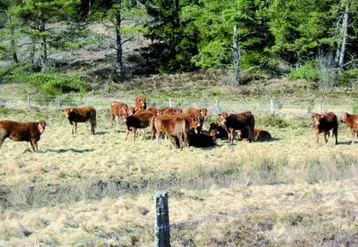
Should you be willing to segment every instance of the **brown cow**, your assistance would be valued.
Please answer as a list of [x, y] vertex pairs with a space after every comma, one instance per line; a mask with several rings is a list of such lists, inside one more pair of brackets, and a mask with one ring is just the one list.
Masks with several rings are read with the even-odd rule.
[[314, 121], [313, 126], [316, 137], [316, 142], [319, 143], [319, 135], [320, 133], [324, 133], [325, 142], [327, 143], [328, 141], [327, 135], [328, 137], [330, 136], [330, 132], [328, 132], [332, 129], [333, 134], [332, 135], [333, 138], [335, 135], [335, 143], [337, 146], [338, 142], [338, 123], [337, 116], [332, 112], [322, 114], [316, 113], [312, 115], [313, 121]]
[[188, 144], [187, 135], [189, 131], [189, 123], [184, 117], [167, 115], [163, 115], [161, 116], [155, 117], [153, 121], [153, 127], [155, 130], [156, 139], [158, 144], [159, 144], [159, 136], [161, 132], [164, 132], [167, 136], [172, 137], [173, 137], [178, 147], [182, 149], [184, 145]]
[[[268, 141], [272, 139], [272, 138], [271, 134], [267, 131], [266, 130], [258, 129], [255, 128], [254, 131], [254, 140], [257, 141]], [[239, 140], [247, 140], [248, 138], [248, 129], [244, 129], [246, 130], [237, 130]]]
[[12, 141], [23, 141], [30, 142], [32, 148], [34, 152], [39, 152], [37, 143], [40, 139], [41, 134], [45, 131], [47, 124], [43, 119], [37, 122], [29, 122], [25, 123], [12, 121], [0, 121], [0, 149], [5, 139], [9, 137]]
[[136, 139], [137, 131], [137, 129], [144, 129], [150, 126], [151, 126], [154, 117], [156, 116], [155, 113], [154, 113], [150, 111], [141, 109], [141, 110], [136, 111], [135, 114], [128, 117], [126, 119], [127, 133], [125, 139], [126, 141], [130, 132], [133, 131], [134, 135], [134, 140]]
[[233, 144], [234, 134], [235, 130], [243, 130], [248, 129], [248, 136], [249, 142], [253, 141], [254, 139], [254, 135], [253, 137], [254, 132], [255, 120], [253, 114], [250, 111], [236, 114], [229, 114], [225, 112], [218, 114], [219, 116], [223, 121], [222, 123], [223, 123], [228, 131], [228, 139], [231, 144]]
[[177, 108], [169, 107], [164, 107], [166, 108], [162, 108], [160, 111], [162, 115], [174, 115], [183, 113], [183, 111], [181, 109]]
[[199, 118], [200, 120], [200, 127], [198, 128], [198, 132], [201, 132], [202, 128], [208, 112], [206, 108], [197, 109], [193, 107], [189, 107], [191, 108], [186, 109], [185, 114], [192, 116], [195, 116]]
[[144, 109], [145, 111], [146, 107], [146, 100], [145, 98], [141, 96], [137, 96], [135, 99], [135, 111], [137, 111], [141, 109]]
[[123, 125], [126, 118], [127, 117], [128, 117], [130, 112], [128, 106], [124, 102], [118, 101], [113, 101], [111, 104], [110, 110], [111, 114], [111, 123], [113, 126], [113, 121], [116, 120], [119, 125], [119, 119]]
[[72, 134], [77, 134], [77, 123], [80, 122], [84, 122], [89, 121], [91, 125], [91, 133], [95, 135], [96, 121], [96, 111], [94, 107], [92, 106], [83, 106], [79, 107], [71, 108], [66, 108], [61, 111], [65, 112], [66, 117], [69, 121], [72, 126]]
[[346, 112], [343, 116], [341, 120], [341, 122], [345, 124], [350, 128], [352, 137], [352, 144], [354, 144], [354, 140], [355, 138], [358, 134], [358, 115], [356, 114], [350, 114]]

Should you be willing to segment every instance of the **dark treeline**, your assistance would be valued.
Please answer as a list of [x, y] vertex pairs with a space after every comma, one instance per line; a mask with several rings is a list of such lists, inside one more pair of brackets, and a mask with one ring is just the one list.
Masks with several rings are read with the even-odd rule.
[[319, 75], [320, 71], [333, 70], [334, 76], [350, 70], [350, 76], [357, 76], [358, 34], [358, 1], [352, 0], [180, 0], [0, 0], [0, 53], [2, 60], [10, 60], [15, 64], [32, 64], [32, 71], [45, 73], [52, 67], [48, 60], [49, 53], [75, 50], [89, 44], [100, 44], [104, 42], [104, 38], [88, 29], [90, 23], [101, 23], [112, 30], [114, 34], [112, 46], [115, 50], [112, 73], [124, 77], [131, 72], [126, 69], [126, 59], [123, 55], [123, 47], [134, 40], [135, 35], [142, 34], [150, 41], [149, 46], [140, 48], [136, 54], [140, 56], [141, 66], [147, 69], [145, 73], [174, 73], [201, 69], [233, 69], [233, 27], [237, 25], [238, 42], [241, 70], [246, 71], [254, 69], [265, 70], [272, 74], [290, 73], [292, 78], [322, 79]]

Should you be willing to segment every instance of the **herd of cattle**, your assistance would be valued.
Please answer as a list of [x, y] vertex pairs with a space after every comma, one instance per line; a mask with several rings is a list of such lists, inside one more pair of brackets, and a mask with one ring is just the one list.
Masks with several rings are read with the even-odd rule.
[[[160, 109], [153, 107], [147, 107], [145, 98], [139, 96], [135, 98], [134, 106], [129, 106], [123, 102], [119, 101], [112, 102], [110, 107], [111, 119], [111, 123], [115, 122], [126, 125], [126, 140], [131, 132], [135, 141], [138, 129], [142, 129], [144, 134], [144, 129], [149, 128], [150, 130], [152, 139], [156, 138], [159, 145], [161, 134], [164, 134], [165, 138], [171, 138], [174, 142], [175, 146], [182, 149], [185, 146], [205, 147], [215, 145], [216, 138], [227, 139], [232, 145], [236, 134], [239, 140], [247, 139], [249, 142], [256, 141], [266, 141], [272, 138], [269, 132], [259, 129], [255, 129], [255, 118], [251, 112], [246, 112], [234, 114], [229, 114], [225, 112], [219, 114], [220, 122], [211, 123], [208, 131], [203, 130], [203, 124], [207, 116], [208, 112], [206, 108], [199, 109], [191, 107], [184, 111], [178, 108], [167, 107]], [[36, 122], [29, 122], [25, 123], [6, 120], [0, 122], [0, 148], [6, 138], [9, 138], [15, 141], [29, 141], [34, 152], [38, 152], [38, 147], [37, 143], [48, 124], [43, 120]], [[332, 137], [335, 137], [335, 143], [338, 144], [338, 118], [334, 113], [331, 112], [322, 114], [316, 113], [312, 116], [314, 122], [313, 127], [315, 132], [317, 144], [319, 141], [319, 134], [323, 132], [326, 143], [332, 129]], [[77, 134], [77, 123], [89, 121], [91, 126], [91, 133], [95, 135], [96, 121], [96, 111], [94, 107], [90, 106], [82, 106], [73, 108], [66, 108], [62, 110], [72, 126], [72, 134]], [[344, 113], [341, 122], [347, 125], [351, 130], [353, 144], [358, 132], [358, 115]]]

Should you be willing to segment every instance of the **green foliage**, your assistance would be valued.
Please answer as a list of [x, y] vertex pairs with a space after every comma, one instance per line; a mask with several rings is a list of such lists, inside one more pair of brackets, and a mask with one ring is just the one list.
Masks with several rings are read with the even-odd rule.
[[352, 108], [352, 113], [354, 114], [358, 114], [358, 105], [356, 104], [357, 105], [353, 105]]
[[290, 126], [289, 122], [278, 115], [276, 114], [271, 114], [269, 115], [262, 116], [256, 117], [257, 126], [258, 125], [268, 127], [275, 127], [282, 128], [286, 128]]
[[312, 61], [308, 61], [303, 65], [299, 67], [289, 74], [288, 77], [289, 80], [294, 80], [301, 79], [312, 80], [316, 81], [319, 80], [319, 74], [317, 66], [317, 63]]
[[62, 75], [54, 73], [37, 73], [29, 72], [29, 64], [19, 64], [14, 66], [12, 70], [7, 71], [5, 78], [13, 82], [19, 82], [27, 84], [33, 86], [39, 92], [46, 94], [55, 95], [59, 95], [63, 93], [72, 92], [84, 92], [84, 88], [85, 82], [78, 77], [74, 77]]
[[343, 71], [338, 77], [338, 85], [341, 86], [347, 86], [358, 85], [358, 69], [351, 69], [353, 70]]

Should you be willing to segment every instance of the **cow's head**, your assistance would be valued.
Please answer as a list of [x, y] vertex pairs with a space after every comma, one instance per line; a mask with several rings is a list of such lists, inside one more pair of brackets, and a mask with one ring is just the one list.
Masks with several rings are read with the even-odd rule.
[[68, 118], [69, 118], [71, 112], [73, 112], [73, 108], [66, 108], [62, 109], [62, 112], [64, 112], [67, 119]]
[[137, 96], [135, 99], [135, 106], [136, 110], [141, 109], [146, 109], [146, 99], [141, 96]]
[[198, 129], [201, 125], [200, 119], [197, 117], [192, 117], [189, 128], [194, 130], [196, 134], [197, 132], [198, 134]]
[[37, 121], [36, 123], [39, 133], [42, 134], [45, 130], [46, 126], [48, 126], [47, 122], [43, 120], [39, 120], [41, 121]]
[[204, 119], [206, 118], [208, 110], [205, 108], [203, 108], [199, 110], [200, 117]]
[[345, 112], [342, 117], [341, 120], [342, 123], [347, 123], [348, 121], [349, 114], [346, 112]]
[[312, 115], [312, 118], [314, 122], [313, 123], [313, 127], [315, 127], [319, 126], [321, 118], [322, 117], [321, 114], [317, 113], [316, 113]]

